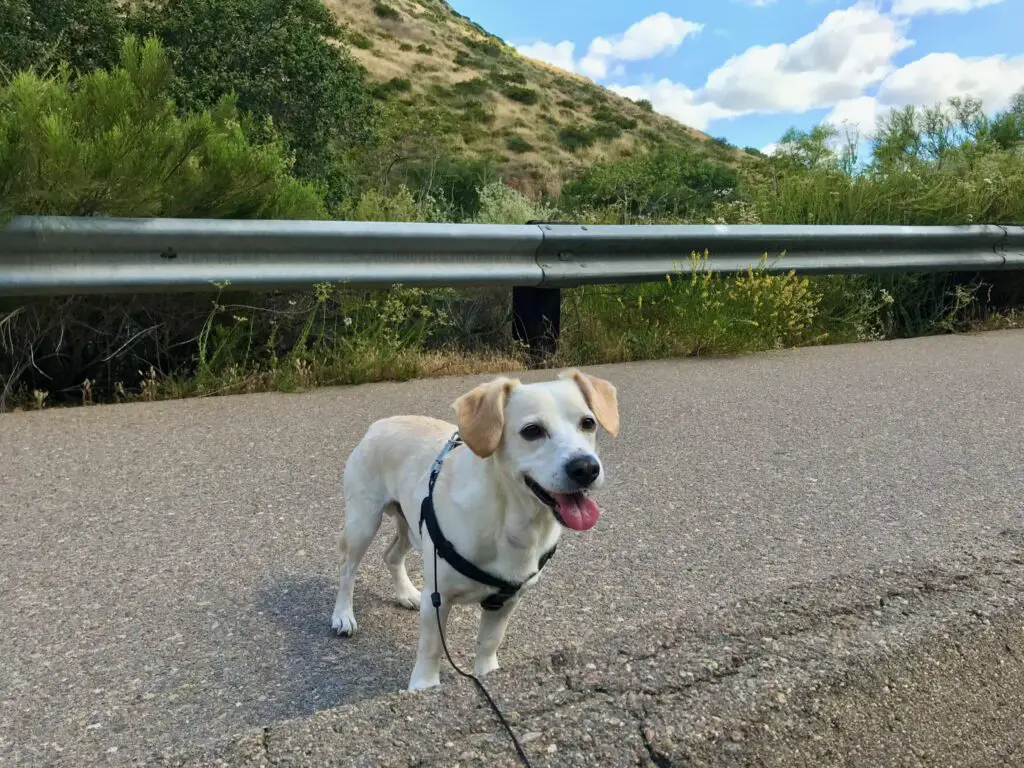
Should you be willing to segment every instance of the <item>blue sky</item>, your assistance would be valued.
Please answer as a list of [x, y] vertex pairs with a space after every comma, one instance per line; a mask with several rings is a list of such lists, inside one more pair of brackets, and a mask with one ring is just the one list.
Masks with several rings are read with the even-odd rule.
[[1024, 0], [630, 0], [449, 0], [454, 8], [527, 54], [569, 68], [629, 97], [650, 99], [657, 110], [737, 145], [771, 149], [788, 127], [809, 128], [825, 120], [854, 131], [861, 142], [869, 139], [877, 117], [893, 107], [934, 103], [960, 94], [981, 98], [986, 111], [1002, 110], [1024, 82]]

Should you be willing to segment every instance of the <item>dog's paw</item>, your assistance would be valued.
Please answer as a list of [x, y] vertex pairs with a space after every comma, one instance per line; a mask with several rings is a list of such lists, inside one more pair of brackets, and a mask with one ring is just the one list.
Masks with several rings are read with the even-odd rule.
[[406, 692], [413, 692], [431, 689], [440, 686], [440, 682], [439, 675], [431, 678], [429, 677], [421, 679], [415, 678], [411, 679]]
[[396, 591], [396, 600], [400, 606], [412, 610], [419, 610], [421, 597], [421, 592], [410, 583], [405, 587], [401, 588]]
[[491, 657], [478, 659], [474, 665], [474, 674], [478, 677], [482, 677], [500, 668], [496, 655]]
[[337, 613], [332, 617], [331, 626], [338, 636], [347, 637], [354, 635], [357, 629], [357, 624], [354, 615], [350, 610], [345, 612]]

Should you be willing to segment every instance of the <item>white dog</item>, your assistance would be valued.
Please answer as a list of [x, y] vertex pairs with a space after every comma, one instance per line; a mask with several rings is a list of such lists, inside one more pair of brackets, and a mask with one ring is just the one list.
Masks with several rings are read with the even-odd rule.
[[[386, 513], [395, 520], [397, 531], [383, 557], [394, 580], [398, 603], [421, 613], [418, 651], [408, 688], [414, 690], [440, 685], [441, 634], [453, 604], [481, 603], [483, 609], [477, 638], [474, 671], [479, 677], [499, 667], [496, 656], [510, 616], [522, 592], [535, 584], [564, 527], [585, 532], [595, 524], [601, 511], [588, 494], [604, 485], [605, 472], [595, 450], [598, 424], [614, 436], [620, 430], [616, 388], [606, 381], [572, 369], [552, 381], [525, 385], [504, 376], [475, 388], [454, 401], [457, 425], [420, 416], [396, 416], [374, 422], [346, 462], [343, 479], [346, 519], [341, 538], [340, 584], [331, 624], [339, 635], [350, 636], [358, 629], [352, 606], [355, 573]], [[424, 588], [417, 590], [407, 574], [404, 560], [413, 547], [423, 555]]]

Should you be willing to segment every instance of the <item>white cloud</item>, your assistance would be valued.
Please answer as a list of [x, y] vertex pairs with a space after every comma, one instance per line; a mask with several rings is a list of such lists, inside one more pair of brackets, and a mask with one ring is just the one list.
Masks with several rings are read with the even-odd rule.
[[700, 95], [700, 100], [713, 102], [723, 109], [739, 113], [788, 111], [799, 112], [826, 106], [862, 95], [866, 88], [883, 80], [893, 69], [892, 58], [913, 43], [905, 37], [905, 23], [881, 13], [873, 5], [859, 3], [851, 7], [830, 13], [815, 30], [792, 43], [753, 47], [725, 62], [722, 66], [710, 73]]
[[879, 87], [878, 98], [883, 105], [930, 104], [957, 96], [971, 95], [981, 100], [986, 111], [1006, 108], [1014, 93], [1024, 86], [1024, 56], [1009, 57], [999, 56], [964, 58], [952, 53], [932, 53], [908, 64], [892, 73]]
[[821, 122], [830, 123], [841, 129], [844, 123], [850, 128], [855, 130], [862, 136], [866, 138], [872, 135], [880, 114], [881, 106], [875, 97], [869, 96], [862, 96], [843, 100], [837, 103]]
[[574, 56], [575, 44], [567, 40], [553, 45], [542, 40], [529, 45], [517, 46], [517, 50], [524, 55], [547, 63], [571, 72], [576, 72]]
[[729, 60], [709, 74], [703, 87], [695, 90], [666, 79], [651, 84], [627, 86], [611, 85], [612, 90], [629, 97], [649, 99], [658, 111], [701, 130], [706, 130], [711, 121], [759, 112], [800, 112], [844, 103], [844, 108], [850, 115], [855, 108], [862, 110], [855, 116], [863, 116], [870, 105], [860, 101], [866, 89], [883, 81], [894, 70], [893, 57], [913, 44], [905, 35], [905, 23], [883, 14], [872, 4], [861, 2], [849, 8], [829, 13], [817, 29], [790, 44], [755, 46]]
[[877, 121], [892, 109], [911, 105], [929, 107], [937, 103], [945, 103], [953, 97], [972, 97], [981, 101], [983, 110], [988, 113], [1006, 109], [1017, 91], [1024, 87], [1024, 56], [1011, 57], [997, 56], [966, 59], [952, 53], [932, 53], [912, 62], [892, 72], [880, 85], [876, 96], [864, 96], [839, 102], [822, 121], [839, 125], [845, 120], [858, 126], [860, 134], [866, 138], [873, 134]]
[[549, 63], [571, 72], [579, 72], [595, 80], [602, 80], [610, 75], [621, 76], [625, 74], [624, 63], [653, 59], [662, 54], [677, 49], [687, 37], [699, 33], [704, 25], [672, 16], [665, 12], [658, 12], [633, 24], [623, 33], [610, 38], [599, 36], [592, 40], [585, 55], [577, 62], [575, 58], [575, 44], [566, 40], [554, 45], [543, 41], [527, 45], [517, 46], [517, 50], [524, 55]]
[[697, 130], [706, 130], [712, 120], [736, 116], [736, 112], [726, 110], [711, 102], [698, 102], [696, 93], [683, 85], [664, 78], [652, 84], [626, 86], [610, 85], [609, 89], [619, 94], [635, 100], [648, 99], [657, 111]]
[[[861, 138], [871, 137], [878, 119], [894, 107], [936, 104], [957, 95], [980, 98], [986, 113], [1006, 108], [1014, 94], [1024, 86], [1024, 56], [964, 58], [952, 53], [932, 53], [898, 68], [893, 63], [896, 56], [915, 44], [907, 34], [908, 13], [964, 11], [1003, 0], [894, 0], [894, 10], [901, 8], [903, 15], [881, 13], [876, 0], [857, 0], [853, 6], [829, 13], [817, 28], [793, 42], [754, 46], [733, 57], [710, 73], [698, 89], [666, 78], [636, 85], [609, 84], [610, 89], [631, 99], [648, 99], [657, 111], [699, 130], [707, 130], [711, 121], [758, 113], [801, 113], [813, 109], [830, 108], [825, 121], [857, 132]], [[519, 50], [596, 79], [625, 77], [625, 63], [650, 59], [675, 48], [704, 27], [662, 12], [645, 18], [615, 38], [595, 37], [581, 60], [574, 59], [575, 48], [569, 40], [555, 45], [540, 43]], [[775, 144], [762, 151], [776, 151]]]
[[931, 13], [939, 14], [952, 13], [965, 13], [978, 8], [1000, 3], [1005, 0], [894, 0], [892, 7], [892, 14], [899, 16], [910, 16]]
[[580, 71], [592, 78], [599, 79], [605, 78], [614, 62], [628, 62], [652, 59], [664, 53], [677, 49], [687, 37], [699, 33], [704, 25], [675, 17], [663, 11], [651, 15], [633, 24], [622, 34], [611, 38], [597, 37], [592, 40], [586, 54], [579, 63]]

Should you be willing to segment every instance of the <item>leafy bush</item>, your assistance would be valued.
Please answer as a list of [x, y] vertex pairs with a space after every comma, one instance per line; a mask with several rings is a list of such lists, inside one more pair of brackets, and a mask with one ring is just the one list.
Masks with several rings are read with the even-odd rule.
[[734, 194], [738, 181], [736, 173], [728, 167], [712, 163], [698, 155], [675, 150], [659, 150], [638, 154], [624, 159], [598, 162], [585, 169], [574, 179], [565, 184], [562, 191], [562, 206], [572, 210], [595, 209], [617, 209], [626, 220], [640, 217], [675, 217], [688, 218], [709, 213], [716, 201]]
[[120, 42], [123, 35], [122, 21], [111, 0], [4, 0], [0, 5], [0, 83], [7, 81], [21, 71], [30, 70], [43, 75], [66, 63], [72, 76], [116, 64]]
[[640, 99], [635, 102], [640, 108], [647, 112], [654, 112], [654, 108], [652, 102], [646, 99]]
[[590, 134], [594, 139], [599, 140], [610, 141], [615, 139], [622, 135], [623, 131], [618, 125], [612, 123], [598, 122], [590, 130]]
[[369, 50], [373, 48], [373, 42], [368, 36], [357, 30], [353, 30], [348, 32], [345, 36], [348, 42], [354, 46], [363, 50]]
[[378, 84], [372, 87], [371, 92], [375, 98], [382, 99], [388, 98], [395, 93], [406, 93], [410, 92], [412, 88], [412, 84], [411, 80], [407, 78], [394, 77], [389, 80]]
[[492, 124], [495, 120], [495, 115], [481, 102], [477, 100], [471, 100], [464, 103], [462, 108], [465, 118], [474, 123]]
[[318, 0], [293, 0], [282, 6], [280, 0], [175, 0], [141, 0], [136, 12], [129, 18], [129, 27], [142, 35], [154, 34], [165, 44], [177, 79], [175, 92], [179, 106], [185, 111], [209, 108], [230, 92], [236, 94], [239, 108], [253, 115], [253, 130], [262, 131], [270, 120], [295, 154], [295, 172], [304, 178], [327, 179], [337, 151], [365, 140], [371, 112], [371, 103], [362, 68], [342, 49], [327, 40], [343, 35], [330, 11]]
[[523, 153], [532, 151], [535, 148], [527, 140], [517, 135], [509, 136], [506, 140], [506, 146], [510, 151], [518, 153]]
[[255, 144], [243, 134], [233, 100], [223, 97], [212, 110], [180, 115], [171, 97], [173, 79], [168, 58], [158, 41], [127, 36], [122, 44], [120, 66], [110, 71], [97, 70], [72, 81], [67, 67], [51, 79], [24, 72], [0, 90], [0, 215], [25, 214], [68, 215], [324, 218], [325, 214], [318, 189], [290, 178], [288, 159], [279, 141]]
[[490, 91], [490, 86], [486, 78], [481, 77], [477, 77], [472, 79], [458, 82], [452, 85], [452, 90], [456, 93], [462, 95], [481, 95]]
[[511, 100], [519, 102], [528, 105], [532, 105], [538, 103], [539, 99], [539, 95], [536, 90], [530, 88], [512, 85], [507, 87], [502, 90], [503, 95]]
[[400, 21], [402, 17], [398, 10], [391, 6], [385, 3], [377, 1], [373, 6], [373, 11], [379, 18], [389, 20]]
[[819, 309], [822, 299], [809, 280], [792, 274], [770, 275], [761, 266], [739, 274], [714, 274], [707, 270], [707, 253], [691, 255], [691, 259], [663, 282], [644, 285], [602, 286], [577, 289], [568, 295], [561, 347], [575, 364], [594, 364], [616, 360], [630, 360], [697, 355], [729, 354], [775, 349], [792, 345], [819, 342], [828, 336], [820, 321]]
[[527, 86], [528, 80], [525, 74], [521, 71], [517, 70], [499, 72], [497, 71], [490, 73], [490, 79], [500, 86], [512, 84]]
[[[225, 96], [211, 111], [181, 115], [170, 97], [173, 81], [169, 61], [157, 40], [125, 37], [119, 66], [111, 70], [97, 70], [73, 80], [67, 67], [48, 79], [25, 71], [0, 90], [0, 220], [14, 214], [45, 215], [167, 217], [290, 218], [321, 219], [326, 217], [319, 189], [289, 177], [289, 161], [279, 141], [255, 144], [243, 133], [233, 101]], [[114, 397], [117, 385], [131, 387], [149, 375], [150, 365], [165, 371], [188, 367], [195, 351], [195, 339], [210, 305], [207, 297], [158, 295], [138, 297], [78, 297], [5, 303], [0, 314], [0, 410], [15, 390], [41, 388], [54, 392], [87, 390], [97, 396]]]
[[472, 221], [476, 223], [495, 224], [523, 224], [531, 220], [551, 220], [557, 215], [554, 209], [532, 201], [520, 192], [500, 182], [493, 182], [483, 187], [479, 192], [480, 203], [478, 211]]
[[595, 137], [585, 128], [578, 126], [566, 126], [560, 130], [558, 137], [559, 143], [565, 148], [571, 151], [588, 148], [595, 143]]
[[463, 40], [464, 44], [490, 58], [498, 58], [502, 52], [502, 48], [499, 43], [492, 39], [487, 38], [483, 39], [465, 38]]
[[622, 130], [631, 130], [637, 127], [638, 123], [636, 119], [630, 117], [614, 111], [607, 106], [602, 106], [594, 111], [593, 118], [599, 123], [604, 123], [616, 126]]

